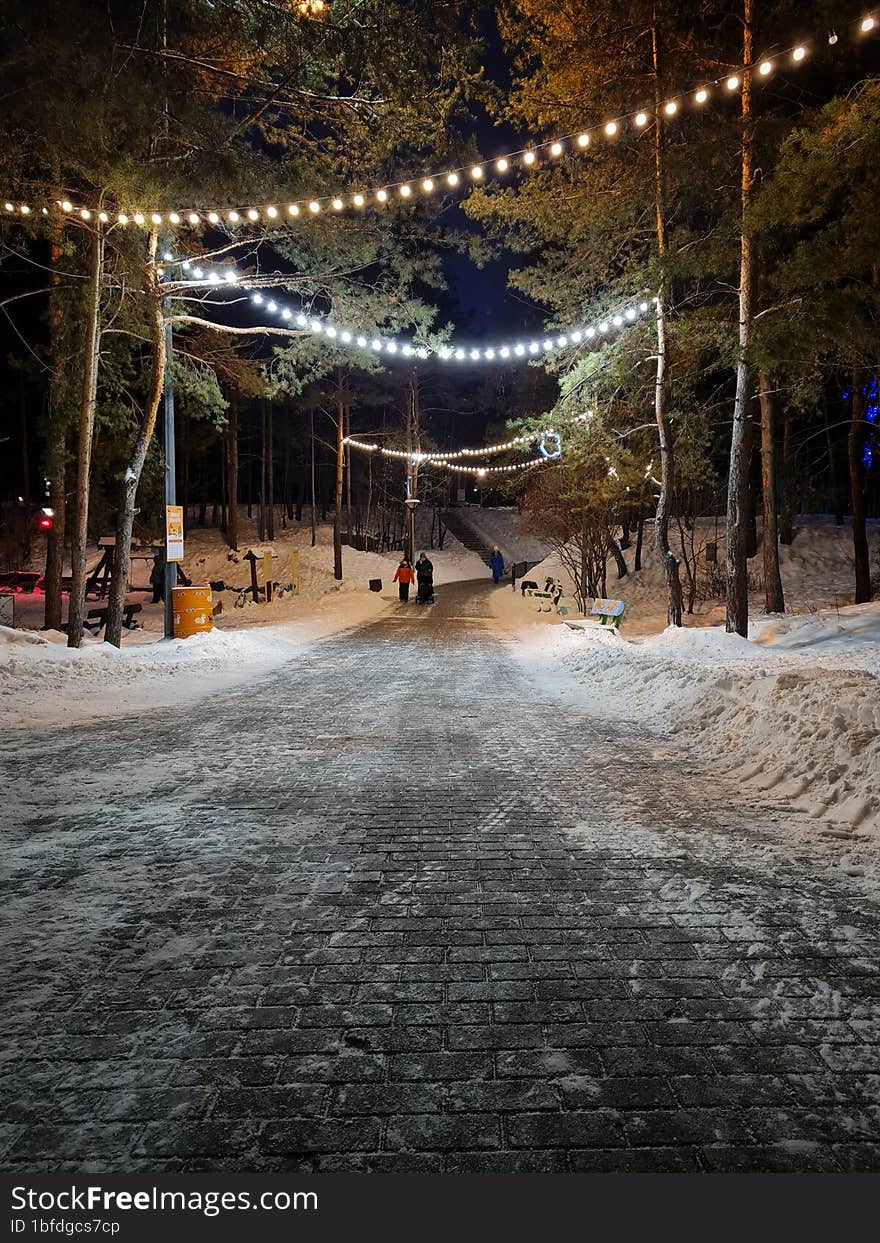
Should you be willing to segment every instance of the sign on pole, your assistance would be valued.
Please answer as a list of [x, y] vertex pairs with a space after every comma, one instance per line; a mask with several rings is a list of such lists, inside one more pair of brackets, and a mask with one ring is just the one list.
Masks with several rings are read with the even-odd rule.
[[292, 592], [297, 595], [299, 586], [298, 575], [298, 549], [292, 549], [290, 555], [290, 580]]
[[181, 562], [184, 557], [184, 530], [183, 507], [175, 505], [166, 505], [166, 557], [168, 562]]

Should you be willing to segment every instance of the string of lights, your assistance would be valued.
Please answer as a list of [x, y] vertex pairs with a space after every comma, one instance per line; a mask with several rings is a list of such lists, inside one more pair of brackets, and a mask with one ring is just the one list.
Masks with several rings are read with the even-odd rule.
[[[141, 227], [198, 227], [206, 225], [245, 226], [259, 223], [271, 226], [294, 223], [298, 218], [374, 207], [383, 208], [396, 201], [405, 203], [430, 196], [436, 191], [459, 192], [469, 185], [479, 185], [492, 175], [502, 176], [517, 169], [530, 171], [570, 153], [586, 154], [596, 141], [614, 141], [625, 132], [643, 132], [656, 115], [653, 103], [553, 139], [532, 141], [495, 159], [417, 175], [370, 188], [338, 190], [285, 203], [166, 209], [134, 207], [112, 213], [63, 198], [37, 205], [8, 198], [0, 216], [29, 217], [60, 215], [86, 222]], [[807, 61], [819, 38], [793, 45], [693, 88], [672, 94], [660, 106], [660, 114], [670, 120], [689, 108], [700, 110], [713, 98], [737, 97], [745, 74], [751, 73], [755, 83], [766, 82], [777, 70], [796, 68]], [[880, 15], [872, 13], [850, 23], [858, 39], [880, 30]], [[826, 37], [832, 48], [841, 43], [836, 31]]]
[[[345, 437], [343, 443], [353, 449], [394, 459], [402, 460], [421, 466], [434, 466], [457, 473], [472, 475], [480, 480], [488, 476], [517, 472], [559, 458], [561, 454], [561, 438], [553, 430], [546, 433], [517, 437], [503, 444], [481, 449], [463, 449], [447, 453], [425, 453], [385, 448], [376, 443], [363, 441], [353, 437]], [[535, 441], [539, 442], [539, 456], [520, 462], [497, 466], [466, 466], [457, 464], [453, 459], [469, 456], [489, 456]], [[552, 451], [545, 448], [548, 440], [553, 442]]]
[[[284, 322], [336, 344], [356, 350], [366, 350], [378, 355], [425, 359], [433, 356], [445, 362], [479, 361], [505, 363], [536, 359], [575, 346], [605, 339], [617, 331], [633, 324], [650, 310], [651, 302], [645, 299], [622, 307], [595, 323], [573, 326], [560, 333], [482, 347], [458, 345], [453, 341], [434, 348], [423, 342], [399, 339], [375, 333], [368, 335], [333, 323], [329, 316], [309, 315], [305, 309], [292, 307], [275, 297], [270, 297], [261, 292], [252, 292], [249, 298], [253, 304], [280, 318]], [[180, 265], [192, 274], [192, 278], [171, 282], [170, 296], [180, 296], [187, 290], [219, 288], [248, 288], [248, 278], [240, 276], [232, 267], [208, 270], [184, 260]], [[281, 284], [283, 274], [276, 277]]]

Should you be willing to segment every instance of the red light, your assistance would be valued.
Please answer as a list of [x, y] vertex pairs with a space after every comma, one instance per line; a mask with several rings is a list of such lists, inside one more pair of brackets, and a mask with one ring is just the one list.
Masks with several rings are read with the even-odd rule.
[[53, 519], [47, 516], [45, 516], [40, 519], [39, 525], [42, 530], [48, 530], [52, 529], [53, 525]]

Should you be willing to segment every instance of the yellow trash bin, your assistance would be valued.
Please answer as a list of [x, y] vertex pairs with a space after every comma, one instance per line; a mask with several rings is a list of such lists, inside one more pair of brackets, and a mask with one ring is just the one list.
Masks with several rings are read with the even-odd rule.
[[175, 637], [187, 637], [212, 630], [212, 595], [210, 587], [206, 586], [174, 587], [172, 593], [173, 630]]

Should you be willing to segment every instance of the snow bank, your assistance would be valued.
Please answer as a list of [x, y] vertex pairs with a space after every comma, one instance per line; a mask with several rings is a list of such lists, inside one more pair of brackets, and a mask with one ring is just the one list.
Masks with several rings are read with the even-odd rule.
[[596, 715], [638, 721], [691, 740], [703, 763], [707, 760], [720, 771], [734, 774], [743, 787], [762, 799], [803, 811], [849, 834], [880, 840], [880, 602], [807, 617], [760, 619], [749, 641], [714, 628], [670, 630], [636, 641], [589, 623], [580, 631], [561, 626], [523, 632], [519, 649], [526, 657], [574, 678], [595, 707]]

